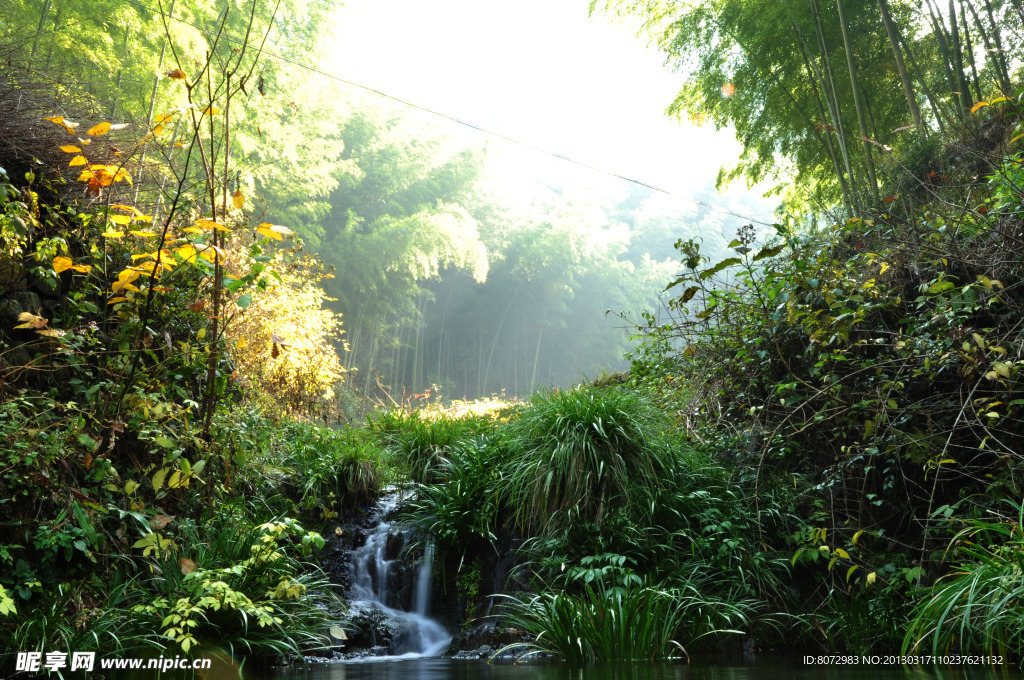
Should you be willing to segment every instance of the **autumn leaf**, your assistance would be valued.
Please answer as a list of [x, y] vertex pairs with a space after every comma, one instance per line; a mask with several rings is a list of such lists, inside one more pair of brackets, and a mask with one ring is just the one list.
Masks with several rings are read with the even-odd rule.
[[109, 232], [105, 232], [101, 233], [101, 236], [107, 238], [123, 238], [125, 234], [121, 231], [113, 231]]
[[83, 155], [78, 155], [71, 159], [69, 163], [69, 167], [73, 167], [85, 165], [89, 162], [87, 160]]
[[55, 116], [53, 117], [45, 117], [44, 119], [51, 122], [55, 124], [62, 125], [64, 124], [64, 116]]
[[18, 316], [18, 321], [22, 323], [14, 327], [16, 329], [38, 329], [43, 328], [47, 325], [48, 320], [40, 316], [27, 312], [21, 312]]
[[92, 136], [100, 136], [105, 134], [110, 131], [112, 125], [108, 122], [101, 122], [88, 130], [85, 134]]
[[218, 115], [220, 112], [218, 108], [212, 107], [208, 107], [203, 110], [203, 115]]
[[166, 72], [166, 76], [173, 79], [182, 80], [186, 80], [187, 78], [186, 74], [181, 70], [176, 68], [170, 71]]
[[128, 301], [128, 297], [119, 296], [118, 297], [114, 297], [108, 300], [108, 305], [111, 304], [116, 304], [116, 303]]
[[274, 225], [269, 223], [260, 223], [256, 229], [259, 234], [272, 239], [283, 241], [284, 236], [290, 236], [295, 235], [293, 231], [286, 227], [278, 225]]
[[59, 274], [71, 268], [74, 262], [70, 258], [62, 256], [57, 256], [53, 258], [52, 264], [54, 271]]
[[983, 107], [989, 106], [989, 102], [983, 100], [976, 103], [971, 109], [970, 113], [974, 113]]
[[180, 561], [180, 569], [182, 574], [186, 576], [194, 572], [196, 567], [195, 562], [191, 560], [183, 557]]
[[58, 148], [67, 153], [81, 153], [81, 148], [77, 146], [71, 145], [63, 145]]
[[112, 222], [119, 225], [126, 225], [132, 223], [132, 216], [128, 215], [115, 214], [113, 215], [109, 215], [108, 219]]
[[240, 191], [235, 191], [233, 197], [233, 205], [235, 209], [242, 209], [244, 206], [244, 197]]

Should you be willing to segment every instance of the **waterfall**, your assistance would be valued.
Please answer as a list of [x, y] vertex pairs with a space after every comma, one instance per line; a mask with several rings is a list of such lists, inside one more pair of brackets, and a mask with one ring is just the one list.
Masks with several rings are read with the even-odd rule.
[[356, 611], [369, 608], [381, 610], [387, 616], [395, 633], [389, 650], [391, 654], [405, 656], [436, 656], [443, 652], [452, 638], [441, 624], [427, 616], [430, 598], [433, 555], [432, 547], [428, 548], [417, 572], [415, 587], [415, 611], [404, 611], [388, 605], [388, 582], [393, 561], [387, 559], [388, 538], [391, 533], [392, 523], [388, 518], [399, 504], [400, 498], [396, 492], [383, 498], [377, 511], [379, 522], [367, 537], [365, 544], [352, 552], [351, 561], [352, 569], [351, 608]]
[[428, 614], [430, 602], [430, 595], [432, 587], [432, 568], [434, 553], [434, 549], [433, 544], [428, 543], [420, 566], [417, 573], [417, 583], [415, 605], [415, 610], [417, 614], [424, 617]]

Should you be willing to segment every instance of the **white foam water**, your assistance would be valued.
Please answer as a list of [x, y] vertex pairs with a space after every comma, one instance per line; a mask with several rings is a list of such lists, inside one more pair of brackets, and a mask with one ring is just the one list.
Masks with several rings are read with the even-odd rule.
[[353, 573], [351, 592], [353, 609], [370, 608], [381, 610], [392, 621], [392, 628], [396, 633], [392, 642], [392, 656], [378, 658], [414, 658], [440, 655], [450, 643], [452, 637], [441, 624], [428, 616], [432, 574], [433, 550], [429, 546], [417, 572], [415, 588], [415, 611], [405, 611], [388, 606], [386, 600], [389, 572], [392, 561], [386, 559], [388, 538], [392, 523], [387, 519], [401, 501], [398, 493], [383, 497], [378, 510], [380, 521], [376, 527], [367, 537], [366, 543], [353, 551], [351, 561]]

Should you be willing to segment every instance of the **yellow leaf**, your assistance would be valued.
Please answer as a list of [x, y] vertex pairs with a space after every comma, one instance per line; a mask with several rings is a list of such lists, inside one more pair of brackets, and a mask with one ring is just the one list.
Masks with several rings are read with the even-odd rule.
[[154, 237], [159, 235], [158, 233], [151, 231], [138, 231], [134, 230], [129, 232], [130, 234], [141, 237]]
[[82, 151], [80, 147], [71, 145], [63, 145], [59, 147], [63, 151], [67, 153], [79, 153]]
[[970, 113], [974, 113], [983, 107], [989, 106], [989, 103], [983, 100], [976, 103], [971, 109]]
[[112, 287], [111, 292], [115, 294], [122, 293], [126, 290], [134, 292], [141, 292], [141, 290], [133, 284], [125, 281], [115, 283]]
[[43, 336], [50, 337], [58, 338], [64, 336], [67, 332], [63, 330], [51, 329], [45, 329], [43, 330], [37, 330], [36, 333]]
[[169, 78], [181, 80], [185, 80], [187, 77], [183, 71], [179, 69], [174, 69], [165, 73]]
[[63, 116], [57, 116], [53, 117], [45, 117], [44, 119], [51, 122], [59, 125], [63, 125], [64, 120]]
[[53, 258], [52, 264], [55, 272], [59, 274], [72, 267], [73, 263], [70, 258], [62, 256], [57, 256]]
[[116, 303], [128, 301], [128, 297], [114, 297], [109, 300], [107, 304], [114, 304]]
[[1006, 102], [1004, 101], [1009, 101], [1009, 98], [1005, 96], [1001, 96], [996, 98], [995, 98], [989, 102], [991, 106], [992, 105], [999, 103]]
[[259, 234], [276, 240], [283, 241], [283, 236], [291, 236], [295, 234], [291, 229], [279, 225], [275, 225], [268, 223], [260, 223], [256, 230]]
[[95, 179], [95, 175], [92, 171], [88, 170], [84, 170], [78, 177], [77, 181], [81, 182], [85, 182], [90, 181]]
[[852, 538], [851, 541], [853, 545], [856, 545], [858, 540], [863, 533], [864, 535], [864, 530], [862, 529], [857, 531]]
[[844, 550], [840, 548], [836, 548], [834, 552], [837, 556], [847, 560], [851, 559], [850, 558], [849, 554]]
[[116, 214], [108, 215], [108, 219], [112, 222], [119, 225], [126, 225], [131, 223], [132, 217], [128, 215]]
[[238, 209], [242, 209], [244, 206], [244, 197], [240, 191], [235, 191], [233, 197], [233, 202], [234, 208]]
[[24, 323], [14, 327], [17, 329], [35, 329], [44, 328], [48, 323], [47, 319], [28, 312], [20, 312], [17, 320]]
[[876, 572], [872, 572], [867, 575], [866, 580], [867, 584], [869, 585], [874, 584], [877, 578], [877, 574]]
[[219, 109], [218, 109], [214, 107], [208, 107], [203, 110], [203, 114], [208, 115], [215, 115], [219, 114]]
[[73, 167], [85, 165], [89, 162], [87, 160], [83, 155], [78, 155], [71, 159], [69, 163], [69, 167]]
[[112, 231], [110, 232], [104, 232], [100, 235], [107, 238], [124, 238], [124, 232], [120, 231]]
[[182, 231], [186, 233], [204, 233], [204, 231], [201, 227], [191, 226], [183, 229]]
[[90, 139], [77, 138], [79, 142], [82, 146], [88, 146], [93, 141]]
[[161, 136], [164, 132], [164, 127], [162, 124], [158, 124], [152, 129], [152, 134], [156, 136]]
[[86, 273], [92, 270], [92, 265], [72, 265], [70, 268], [75, 271], [82, 273]]
[[132, 206], [121, 204], [113, 204], [109, 206], [111, 209], [115, 209], [140, 215], [142, 214], [138, 209]]
[[852, 575], [859, 567], [858, 565], [852, 565], [848, 570], [846, 576], [846, 581], [849, 582]]
[[110, 131], [112, 125], [108, 122], [102, 122], [89, 129], [86, 133], [91, 136], [100, 136], [105, 134]]
[[195, 262], [198, 252], [194, 246], [190, 244], [186, 244], [176, 249], [174, 252], [184, 260], [188, 262]]
[[1010, 144], [1014, 143], [1018, 141], [1023, 138], [1024, 138], [1024, 134], [1019, 134], [1014, 137], [1010, 140]]
[[156, 473], [152, 479], [152, 484], [155, 491], [159, 491], [162, 486], [168, 472], [168, 468], [162, 468]]

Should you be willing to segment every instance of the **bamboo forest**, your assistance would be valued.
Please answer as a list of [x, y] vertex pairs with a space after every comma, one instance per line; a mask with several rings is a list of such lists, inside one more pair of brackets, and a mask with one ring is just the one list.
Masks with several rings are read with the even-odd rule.
[[1024, 30], [1023, 0], [528, 0], [512, 5], [452, 0], [0, 0], [0, 677], [429, 679], [938, 678], [1024, 678], [1024, 393], [1016, 392], [1024, 367]]

